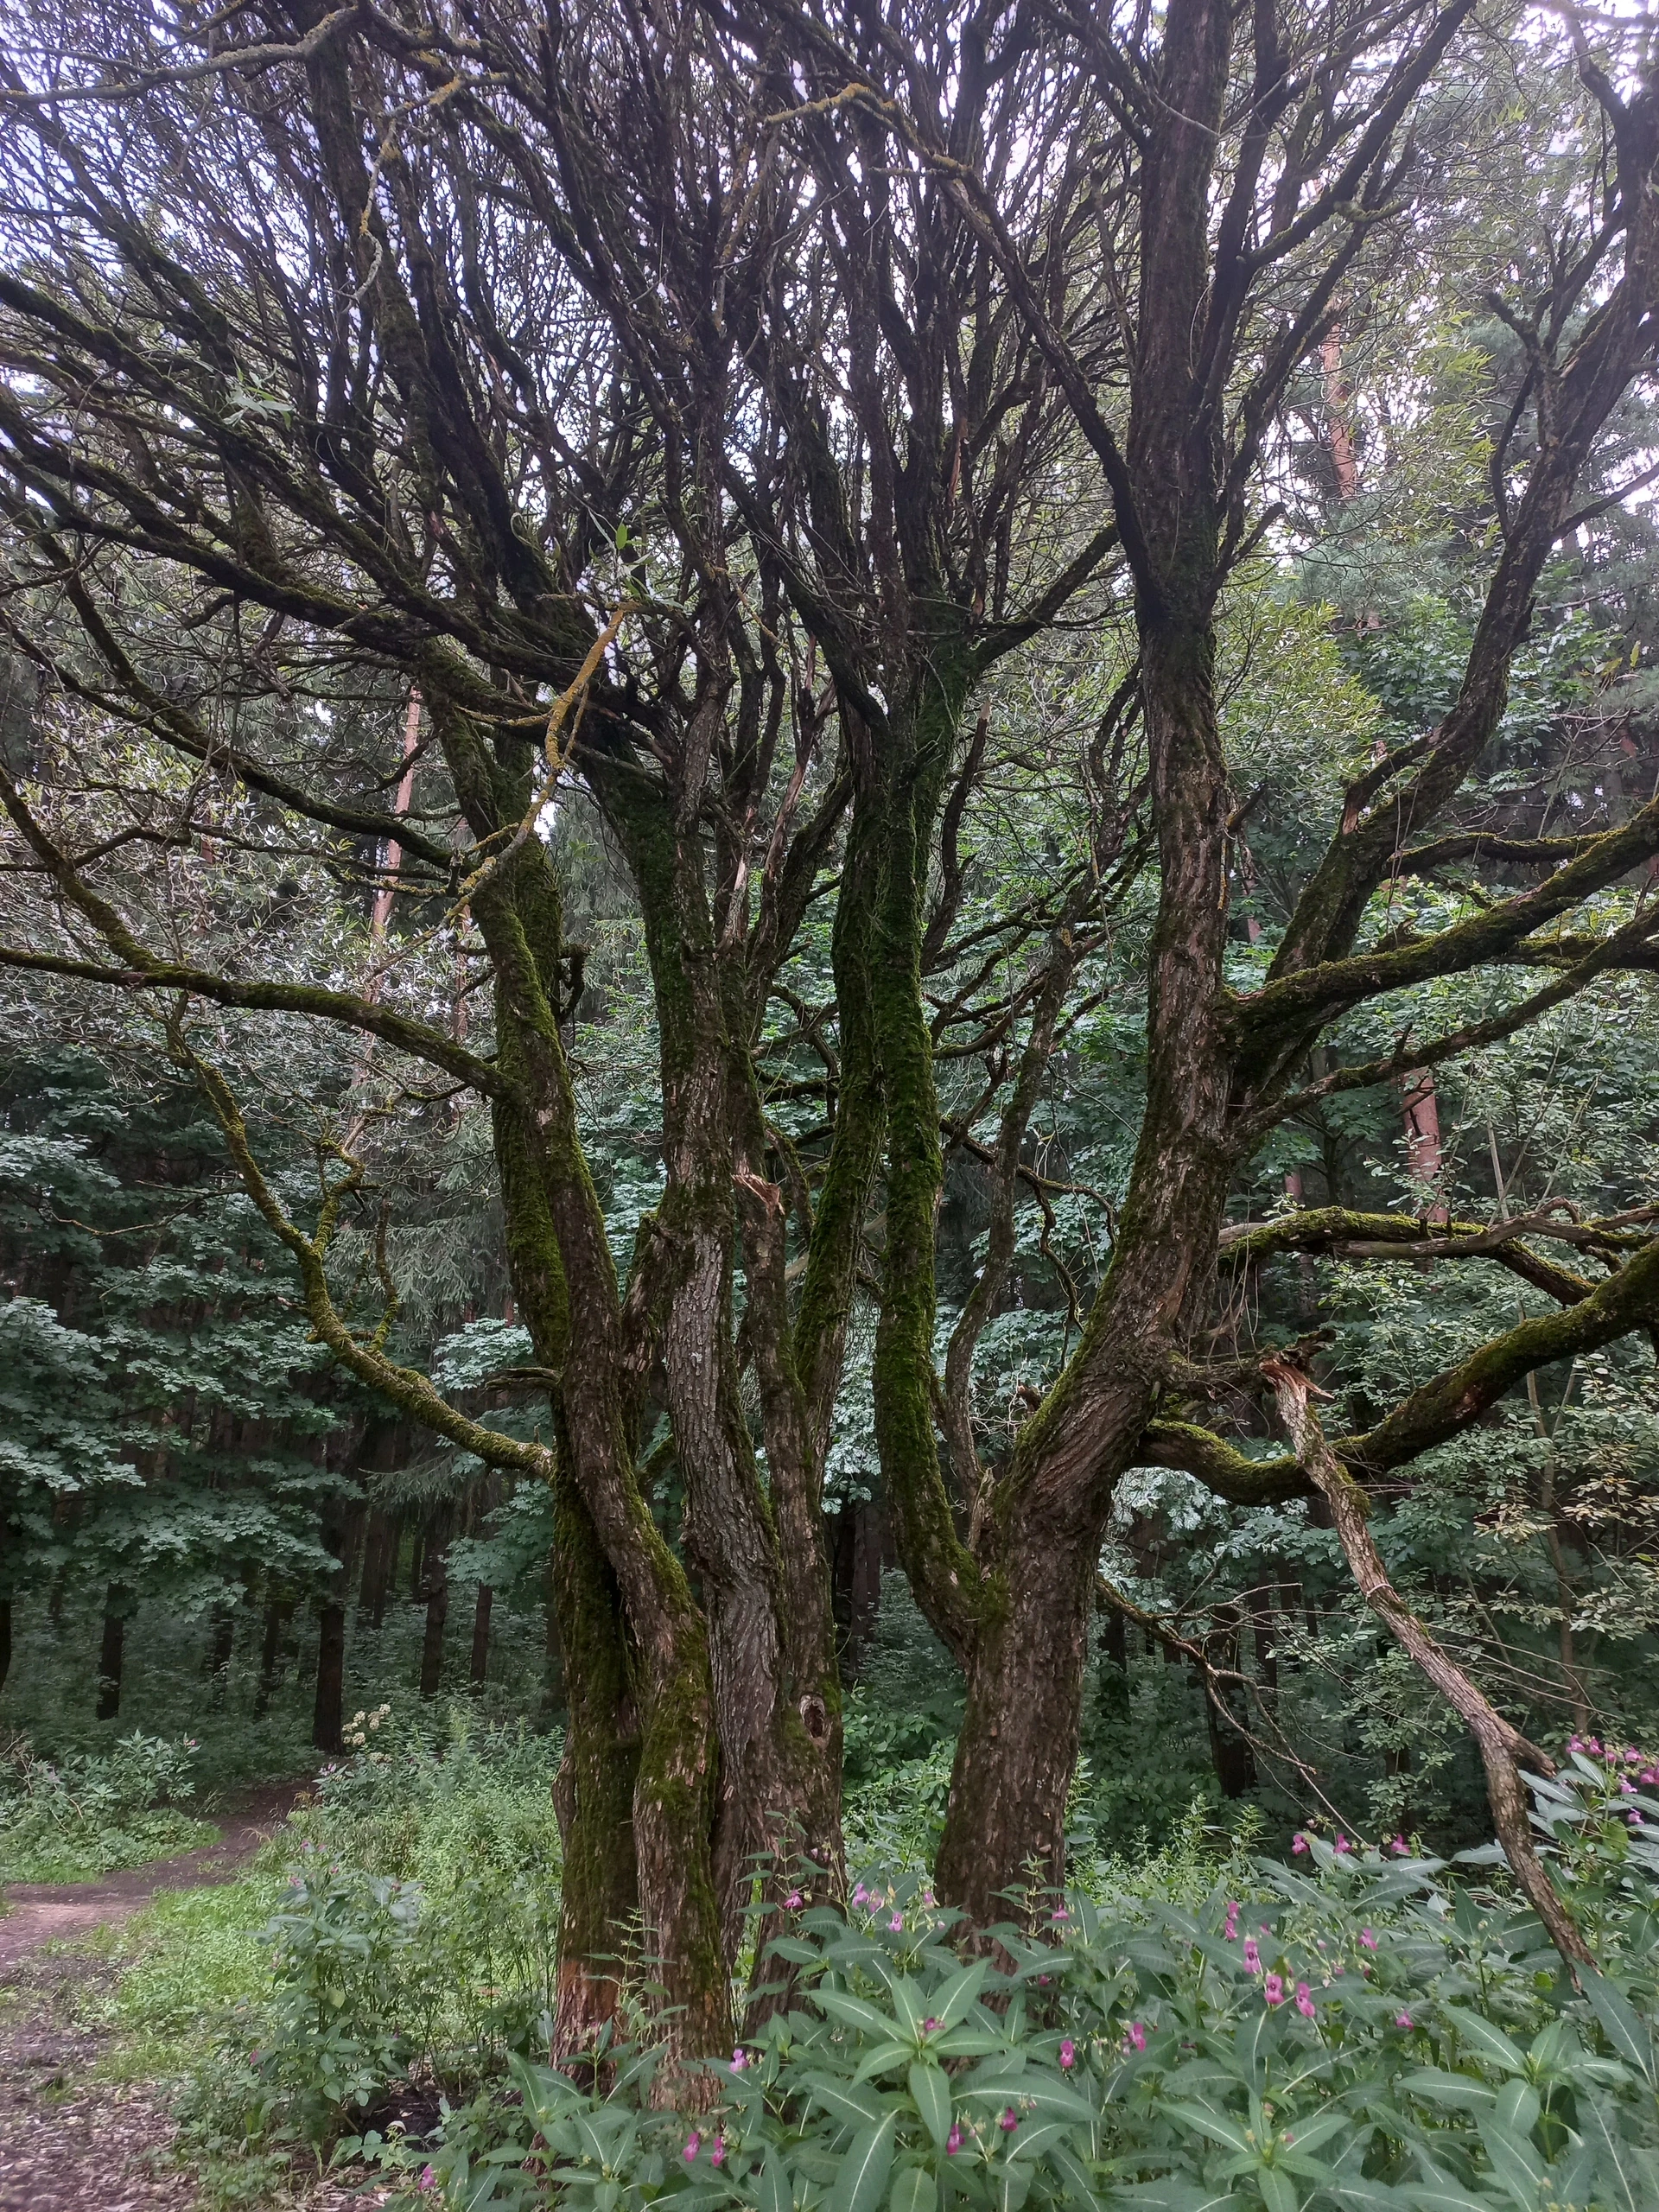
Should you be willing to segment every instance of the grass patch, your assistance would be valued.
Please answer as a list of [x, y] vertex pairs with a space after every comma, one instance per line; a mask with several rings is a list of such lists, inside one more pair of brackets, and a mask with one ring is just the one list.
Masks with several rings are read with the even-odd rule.
[[219, 1840], [219, 1828], [175, 1808], [164, 1808], [132, 1817], [113, 1829], [85, 1826], [60, 1834], [35, 1832], [12, 1838], [0, 1828], [0, 1883], [63, 1884], [93, 1880], [111, 1872], [128, 1871]]

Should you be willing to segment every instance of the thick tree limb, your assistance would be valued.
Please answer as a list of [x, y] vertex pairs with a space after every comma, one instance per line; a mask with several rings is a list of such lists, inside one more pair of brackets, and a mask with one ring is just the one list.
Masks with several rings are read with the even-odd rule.
[[1369, 1505], [1363, 1492], [1326, 1442], [1311, 1402], [1313, 1386], [1306, 1375], [1285, 1361], [1263, 1362], [1282, 1421], [1303, 1468], [1327, 1500], [1340, 1542], [1363, 1599], [1414, 1662], [1467, 1724], [1481, 1754], [1496, 1829], [1511, 1870], [1560, 1954], [1571, 1967], [1592, 1964], [1590, 1952], [1568, 1909], [1548, 1876], [1533, 1845], [1527, 1794], [1518, 1762], [1525, 1758], [1547, 1776], [1555, 1771], [1552, 1762], [1503, 1719], [1400, 1597], [1389, 1579], [1369, 1527]]
[[1260, 1261], [1282, 1252], [1327, 1252], [1337, 1257], [1360, 1259], [1405, 1256], [1421, 1260], [1491, 1258], [1565, 1305], [1576, 1305], [1591, 1295], [1595, 1285], [1540, 1257], [1519, 1241], [1528, 1235], [1561, 1236], [1564, 1241], [1589, 1245], [1593, 1239], [1593, 1226], [1557, 1222], [1554, 1209], [1501, 1223], [1433, 1224], [1399, 1215], [1363, 1213], [1330, 1206], [1292, 1213], [1264, 1224], [1230, 1224], [1218, 1240], [1224, 1256], [1236, 1261]]

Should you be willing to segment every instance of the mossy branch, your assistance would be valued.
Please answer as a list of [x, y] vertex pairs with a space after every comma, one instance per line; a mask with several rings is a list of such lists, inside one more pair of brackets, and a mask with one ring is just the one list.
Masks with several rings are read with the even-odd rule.
[[1312, 1404], [1313, 1386], [1305, 1373], [1285, 1360], [1263, 1363], [1284, 1425], [1304, 1470], [1325, 1497], [1345, 1556], [1365, 1601], [1422, 1672], [1465, 1720], [1476, 1741], [1485, 1769], [1489, 1799], [1498, 1837], [1513, 1873], [1563, 1958], [1573, 1967], [1592, 1963], [1591, 1954], [1567, 1907], [1550, 1881], [1533, 1845], [1527, 1796], [1518, 1762], [1524, 1758], [1547, 1775], [1554, 1773], [1553, 1762], [1505, 1720], [1402, 1599], [1387, 1574], [1369, 1527], [1369, 1504], [1363, 1492], [1326, 1441]]
[[0, 945], [0, 966], [67, 976], [120, 988], [174, 991], [252, 1011], [276, 1011], [305, 1014], [377, 1036], [402, 1052], [442, 1068], [487, 1096], [501, 1096], [506, 1086], [499, 1070], [437, 1029], [365, 999], [319, 986], [234, 978], [156, 957], [136, 938], [118, 910], [89, 886], [35, 816], [3, 767], [0, 766], [0, 801], [61, 898], [92, 925], [122, 967], [16, 947]]
[[353, 1332], [335, 1306], [327, 1281], [326, 1255], [332, 1227], [346, 1197], [362, 1184], [361, 1164], [347, 1160], [346, 1173], [327, 1185], [316, 1235], [309, 1238], [285, 1212], [258, 1165], [239, 1106], [222, 1075], [187, 1046], [176, 1021], [169, 1033], [170, 1052], [175, 1065], [194, 1078], [216, 1117], [248, 1193], [271, 1229], [296, 1260], [314, 1333], [352, 1374], [390, 1399], [418, 1422], [491, 1465], [509, 1468], [550, 1484], [556, 1471], [555, 1454], [539, 1444], [525, 1443], [480, 1425], [449, 1405], [424, 1375], [388, 1359], [377, 1341], [365, 1343]]

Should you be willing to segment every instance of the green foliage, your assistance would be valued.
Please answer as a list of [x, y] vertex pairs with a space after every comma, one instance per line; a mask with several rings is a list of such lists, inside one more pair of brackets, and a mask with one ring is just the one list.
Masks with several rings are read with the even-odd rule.
[[135, 1732], [118, 1741], [107, 1756], [70, 1757], [54, 1764], [35, 1756], [24, 1738], [13, 1738], [0, 1752], [0, 1880], [48, 1883], [80, 1881], [215, 1841], [218, 1831], [182, 1809], [195, 1791], [189, 1770], [197, 1745], [188, 1738], [170, 1742]]
[[[406, 1726], [360, 1731], [372, 1745], [323, 1773], [314, 1805], [298, 1813], [265, 1854], [271, 1872], [247, 1888], [208, 2030], [171, 2052], [172, 2069], [185, 2076], [179, 2109], [188, 2152], [222, 2183], [242, 2163], [303, 2145], [321, 2153], [340, 2136], [441, 2088], [458, 2096], [499, 2073], [508, 2054], [544, 2044], [554, 1994], [561, 1859], [550, 1792], [559, 1744], [520, 1730], [485, 1730], [458, 1709], [442, 1737]], [[179, 2029], [174, 1923], [162, 1918], [122, 1985], [118, 2016], [135, 2043], [166, 2042]], [[263, 1927], [247, 1918], [251, 1905], [270, 1913]]]
[[371, 2145], [446, 2206], [524, 2208], [550, 2201], [609, 2212], [667, 2199], [713, 2207], [823, 2207], [830, 2212], [962, 2205], [1146, 2208], [1146, 2212], [1324, 2212], [1338, 2205], [1402, 2212], [1542, 2212], [1547, 2204], [1643, 2212], [1659, 2189], [1654, 1948], [1659, 1854], [1630, 1821], [1659, 1816], [1652, 1768], [1585, 1755], [1540, 1802], [1559, 1878], [1595, 1937], [1599, 1967], [1576, 1990], [1532, 1914], [1438, 1859], [1301, 1836], [1307, 1872], [1237, 1856], [1192, 1900], [1141, 1890], [1067, 1897], [1038, 1938], [1004, 1928], [998, 1958], [963, 1962], [926, 1890], [906, 1879], [860, 1883], [850, 1917], [810, 1910], [776, 1956], [796, 1976], [796, 2000], [711, 2072], [711, 2101], [689, 2122], [654, 2110], [652, 2051], [605, 2053], [590, 2084], [515, 2057], [515, 2096], [449, 2109], [435, 2147]]

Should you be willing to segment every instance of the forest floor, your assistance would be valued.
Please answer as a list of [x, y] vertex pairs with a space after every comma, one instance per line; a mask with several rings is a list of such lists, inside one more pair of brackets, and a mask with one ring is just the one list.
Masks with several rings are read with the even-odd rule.
[[[244, 1801], [223, 1821], [219, 1842], [94, 1882], [59, 1885], [14, 1884], [6, 1892], [10, 1910], [0, 1920], [0, 2212], [195, 2212], [199, 2196], [188, 2176], [170, 2164], [173, 2130], [161, 2085], [99, 2079], [98, 2064], [113, 2037], [92, 2000], [114, 1976], [111, 1964], [74, 1942], [130, 1916], [163, 1891], [191, 1889], [232, 1879], [287, 1815], [299, 1785], [265, 1788]], [[379, 2204], [386, 2193], [358, 2182], [296, 2190], [293, 2200], [312, 2212]]]

